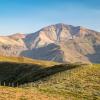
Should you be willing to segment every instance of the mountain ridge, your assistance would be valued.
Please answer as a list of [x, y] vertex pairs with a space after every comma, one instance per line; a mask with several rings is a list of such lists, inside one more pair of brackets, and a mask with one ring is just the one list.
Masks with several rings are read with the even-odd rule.
[[61, 23], [53, 25], [52, 25], [45, 27], [34, 33], [26, 34], [28, 35], [21, 33], [23, 34], [18, 33], [13, 35], [1, 37], [0, 35], [0, 47], [1, 55], [16, 56], [23, 56], [35, 59], [49, 60], [53, 60], [59, 62], [77, 62], [88, 63], [92, 62], [95, 63], [100, 63], [100, 60], [98, 60], [100, 57], [100, 32], [97, 32], [93, 30], [88, 29], [81, 26], [74, 26]]

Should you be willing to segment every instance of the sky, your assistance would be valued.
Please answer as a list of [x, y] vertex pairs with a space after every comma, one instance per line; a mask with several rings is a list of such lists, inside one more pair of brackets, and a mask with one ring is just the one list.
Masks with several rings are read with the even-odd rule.
[[54, 24], [61, 23], [77, 26], [81, 26], [85, 27], [98, 31], [100, 31], [100, 0], [0, 0], [0, 35], [8, 35], [20, 32], [25, 33], [32, 33], [46, 26]]

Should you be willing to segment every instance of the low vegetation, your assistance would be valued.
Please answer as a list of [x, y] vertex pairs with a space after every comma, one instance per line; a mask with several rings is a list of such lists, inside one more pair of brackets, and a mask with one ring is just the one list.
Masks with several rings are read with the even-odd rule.
[[74, 68], [76, 69], [66, 70], [62, 72], [56, 73], [55, 75], [51, 76], [48, 77], [38, 81], [34, 83], [34, 87], [37, 87], [39, 91], [40, 91], [49, 95], [49, 94], [54, 96], [59, 95], [59, 97], [63, 97], [65, 98], [61, 100], [100, 100], [100, 66], [99, 64], [96, 64], [92, 65], [87, 65], [80, 67]]
[[[28, 60], [24, 62], [25, 63], [21, 63], [21, 59], [20, 61], [15, 60], [18, 58], [13, 58], [13, 61], [11, 61], [5, 62], [4, 57], [3, 61], [0, 62], [0, 79], [1, 85], [6, 85], [0, 87], [0, 100], [14, 100], [16, 96], [16, 100], [59, 100], [100, 100], [100, 64], [86, 65], [88, 64], [58, 64], [57, 62], [57, 65], [53, 63], [45, 65], [44, 63], [40, 64], [33, 63], [35, 62], [33, 61], [32, 63], [28, 62], [27, 65], [25, 62], [29, 61]], [[13, 86], [17, 86], [18, 84], [18, 87], [6, 87], [8, 86], [12, 86], [12, 85], [8, 83], [13, 83]], [[25, 58], [24, 58], [25, 60], [27, 59]]]
[[60, 100], [59, 97], [55, 96], [57, 97], [49, 96], [51, 95], [47, 96], [46, 94], [42, 93], [36, 89], [25, 89], [19, 88], [5, 87], [0, 87], [0, 100]]
[[42, 64], [41, 66], [37, 64], [29, 64], [23, 63], [7, 62], [1, 62], [0, 65], [0, 79], [1, 85], [5, 84], [6, 85], [10, 85], [8, 84], [13, 83], [14, 86], [26, 83], [33, 82], [40, 80], [49, 76], [53, 75], [57, 73], [62, 72], [66, 70], [68, 70], [78, 67], [80, 67], [80, 65], [67, 64], [53, 65], [55, 66], [44, 67]]

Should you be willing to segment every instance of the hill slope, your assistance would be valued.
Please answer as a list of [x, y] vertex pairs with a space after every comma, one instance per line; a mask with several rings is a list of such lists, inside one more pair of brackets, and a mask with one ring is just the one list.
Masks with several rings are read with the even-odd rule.
[[[26, 64], [10, 63], [6, 63], [2, 62], [4, 63], [0, 63], [0, 80], [2, 85], [3, 85], [2, 83], [5, 82], [5, 85], [9, 85], [10, 86], [12, 84], [8, 84], [13, 82], [13, 85], [18, 85], [16, 84], [17, 82], [20, 86], [21, 87], [26, 88], [26, 90], [22, 90], [14, 88], [14, 91], [12, 87], [11, 90], [9, 88], [5, 88], [3, 87], [4, 90], [7, 91], [7, 95], [10, 97], [12, 93], [11, 91], [13, 91], [14, 92], [13, 96], [14, 95], [18, 93], [17, 90], [20, 91], [19, 95], [22, 94], [23, 94], [25, 98], [27, 98], [27, 96], [30, 97], [30, 94], [34, 99], [33, 95], [35, 91], [38, 91], [39, 94], [36, 94], [42, 96], [41, 93], [47, 95], [47, 97], [60, 97], [56, 100], [64, 100], [68, 99], [73, 100], [99, 100], [100, 98], [100, 64], [86, 65], [77, 65], [65, 64], [52, 66], [46, 67], [38, 65], [32, 64]], [[0, 87], [0, 92], [1, 94], [2, 87]], [[31, 89], [32, 91], [32, 96], [30, 93]], [[26, 97], [25, 96], [25, 94], [27, 94]], [[25, 99], [28, 100], [30, 100], [29, 99]], [[32, 90], [36, 90], [34, 91]], [[2, 96], [0, 95], [1, 96], [0, 99]], [[36, 100], [38, 100], [37, 98]], [[48, 100], [47, 98], [46, 100]]]
[[9, 85], [9, 83], [13, 83], [15, 86], [19, 84], [19, 85], [22, 84], [26, 83], [31, 82], [37, 81], [45, 77], [56, 74], [56, 73], [61, 72], [67, 70], [69, 70], [73, 68], [80, 67], [81, 65], [62, 64], [52, 65], [52, 64], [48, 66], [36, 64], [28, 63], [29, 64], [23, 63], [7, 62], [0, 62], [0, 81], [2, 85], [3, 85], [5, 81], [5, 85]]
[[99, 100], [100, 98], [100, 83], [99, 85], [100, 81], [100, 65], [98, 64], [99, 65], [93, 64], [95, 65], [90, 66], [92, 65], [86, 65], [82, 67], [74, 68], [76, 69], [67, 70], [63, 72], [60, 72], [52, 76], [42, 79], [34, 84], [34, 86], [38, 88], [41, 92], [54, 95], [59, 95], [59, 97], [64, 97], [65, 99], [63, 100], [81, 100], [79, 99], [84, 100]]

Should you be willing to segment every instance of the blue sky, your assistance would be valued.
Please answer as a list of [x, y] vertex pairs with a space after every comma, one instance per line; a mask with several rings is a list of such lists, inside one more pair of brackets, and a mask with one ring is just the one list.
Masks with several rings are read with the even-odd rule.
[[100, 31], [100, 0], [0, 0], [0, 35], [6, 35], [15, 33], [20, 32], [28, 33], [37, 31], [37, 30], [41, 29], [41, 28], [52, 24], [61, 23], [69, 24], [77, 26], [82, 26], [93, 29], [99, 31]]

